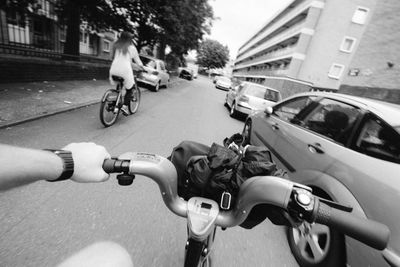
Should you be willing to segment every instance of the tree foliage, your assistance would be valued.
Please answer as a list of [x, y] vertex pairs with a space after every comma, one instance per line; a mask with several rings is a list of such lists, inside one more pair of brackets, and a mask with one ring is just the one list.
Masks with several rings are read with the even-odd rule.
[[[138, 48], [146, 46], [153, 47], [157, 42], [162, 58], [167, 44], [173, 53], [181, 58], [189, 50], [197, 48], [204, 34], [209, 33], [212, 21], [214, 18], [213, 11], [207, 0], [176, 0], [172, 1], [164, 0], [59, 0], [56, 2], [59, 16], [61, 23], [67, 25], [67, 34], [64, 54], [79, 55], [79, 36], [81, 23], [85, 21], [90, 29], [97, 30], [105, 30], [109, 29], [120, 30], [127, 30], [134, 33]], [[4, 6], [15, 6], [26, 11], [27, 7], [40, 2], [37, 0], [6, 0]]]
[[229, 50], [227, 46], [224, 46], [216, 40], [206, 39], [201, 43], [199, 48], [197, 51], [197, 64], [208, 69], [215, 68], [224, 68], [229, 59]]

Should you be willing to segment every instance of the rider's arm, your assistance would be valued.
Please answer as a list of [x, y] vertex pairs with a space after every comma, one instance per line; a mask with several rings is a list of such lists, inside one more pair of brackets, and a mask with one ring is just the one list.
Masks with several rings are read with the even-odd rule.
[[131, 55], [135, 63], [142, 67], [143, 67], [143, 64], [139, 56], [139, 54], [135, 46], [133, 45], [131, 45], [129, 49], [130, 49]]
[[[56, 180], [62, 173], [64, 169], [63, 160], [57, 155], [52, 152], [40, 150], [17, 147], [8, 145], [0, 144], [0, 190], [4, 190], [41, 180]], [[107, 180], [109, 175], [103, 171], [102, 164], [105, 159], [110, 157], [104, 147], [91, 143], [72, 143], [63, 148], [63, 150], [71, 151], [74, 164], [73, 176], [69, 179], [79, 182], [98, 182]]]

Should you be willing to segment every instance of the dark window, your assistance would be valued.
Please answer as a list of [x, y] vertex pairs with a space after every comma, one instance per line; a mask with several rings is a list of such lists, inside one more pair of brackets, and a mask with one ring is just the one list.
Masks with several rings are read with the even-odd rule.
[[362, 112], [357, 108], [339, 101], [325, 98], [321, 100], [315, 108], [302, 120], [301, 125], [310, 130], [325, 136], [341, 144], [346, 144], [354, 127], [355, 121]]
[[400, 135], [393, 128], [376, 117], [371, 115], [361, 126], [360, 131], [355, 143], [354, 150], [373, 157], [393, 162], [400, 163]]
[[280, 118], [287, 121], [291, 121], [303, 110], [317, 97], [314, 96], [307, 96], [303, 97], [299, 97], [294, 99], [289, 100], [274, 107], [274, 114]]

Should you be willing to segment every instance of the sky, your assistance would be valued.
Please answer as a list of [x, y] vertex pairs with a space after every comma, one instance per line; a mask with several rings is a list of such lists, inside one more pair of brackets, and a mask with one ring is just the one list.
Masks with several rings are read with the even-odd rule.
[[230, 58], [235, 59], [239, 48], [252, 36], [277, 12], [286, 6], [291, 0], [209, 0], [209, 2], [213, 8], [215, 17], [220, 18], [213, 22], [213, 26], [210, 35], [205, 37], [219, 41], [222, 45], [227, 45], [230, 51]]

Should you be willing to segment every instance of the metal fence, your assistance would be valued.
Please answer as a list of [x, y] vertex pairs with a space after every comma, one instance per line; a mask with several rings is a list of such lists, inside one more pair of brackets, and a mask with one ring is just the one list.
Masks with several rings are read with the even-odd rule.
[[0, 54], [6, 54], [27, 56], [47, 58], [76, 60], [88, 62], [96, 62], [103, 63], [110, 61], [100, 56], [100, 46], [101, 38], [95, 33], [81, 31], [80, 38], [80, 56], [69, 55], [63, 54], [66, 37], [66, 27], [58, 23], [55, 15], [51, 11], [51, 5], [44, 5], [38, 14], [31, 14], [23, 18], [16, 12], [0, 10]]

